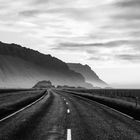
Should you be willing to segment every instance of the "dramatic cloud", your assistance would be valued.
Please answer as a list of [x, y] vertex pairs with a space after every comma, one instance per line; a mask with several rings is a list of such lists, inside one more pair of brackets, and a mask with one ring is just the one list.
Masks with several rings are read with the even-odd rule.
[[[38, 46], [30, 46], [43, 52], [45, 48], [50, 51], [54, 51], [58, 53], [62, 50], [67, 52], [75, 50], [81, 52], [80, 50], [85, 51], [90, 58], [91, 53], [88, 53], [89, 49], [95, 55], [99, 56], [101, 49], [111, 50], [110, 53], [116, 50], [117, 46], [123, 54], [124, 48], [132, 48], [129, 50], [139, 51], [139, 47], [140, 41], [139, 42], [140, 26], [140, 0], [117, 0], [119, 1], [111, 0], [106, 0], [102, 1], [96, 0], [71, 0], [73, 1], [65, 0], [28, 0], [30, 1], [18, 0], [13, 1], [11, 0], [0, 0], [0, 18], [1, 16], [0, 25], [0, 30], [4, 32], [12, 32], [16, 35], [18, 33], [23, 35], [23, 39], [36, 40], [43, 43]], [[112, 56], [109, 58], [113, 59], [112, 54], [107, 53], [105, 55]], [[13, 42], [21, 43], [19, 40], [13, 40]], [[30, 45], [22, 42], [25, 41], [21, 41], [23, 45]], [[7, 38], [9, 42], [12, 40]], [[132, 59], [127, 59], [130, 61]], [[102, 53], [102, 57], [104, 57]]]

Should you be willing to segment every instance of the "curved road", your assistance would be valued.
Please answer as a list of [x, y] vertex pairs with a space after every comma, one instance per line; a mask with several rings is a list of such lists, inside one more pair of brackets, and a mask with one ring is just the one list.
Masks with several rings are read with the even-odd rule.
[[107, 108], [87, 99], [78, 97], [79, 96], [74, 96], [63, 91], [55, 90], [49, 90], [47, 95], [41, 100], [35, 104], [19, 113], [8, 119], [0, 123], [0, 140], [140, 140], [140, 124], [135, 121]]

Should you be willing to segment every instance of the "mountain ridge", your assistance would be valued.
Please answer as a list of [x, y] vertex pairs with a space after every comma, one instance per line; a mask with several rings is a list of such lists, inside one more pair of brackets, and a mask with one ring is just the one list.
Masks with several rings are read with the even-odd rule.
[[0, 85], [3, 87], [31, 87], [37, 82], [41, 80], [51, 80], [53, 84], [58, 85], [67, 85], [65, 84], [72, 86], [81, 86], [89, 88], [93, 88], [91, 84], [86, 83], [84, 77], [80, 74], [74, 71], [70, 70], [66, 63], [50, 55], [46, 55], [34, 50], [27, 48], [21, 46], [13, 43], [9, 44], [1, 42], [0, 43], [0, 78]]
[[108, 84], [104, 82], [104, 81], [100, 79], [98, 75], [91, 69], [91, 67], [86, 64], [87, 65], [83, 65], [79, 63], [67, 63], [67, 64], [71, 70], [75, 70], [74, 71], [79, 73], [83, 75], [86, 81], [87, 82], [91, 83], [93, 86], [98, 87], [104, 87], [108, 86]]

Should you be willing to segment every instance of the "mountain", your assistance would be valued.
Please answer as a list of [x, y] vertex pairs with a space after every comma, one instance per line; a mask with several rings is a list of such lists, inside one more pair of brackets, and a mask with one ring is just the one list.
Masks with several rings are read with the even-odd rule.
[[53, 85], [66, 85], [75, 86], [92, 87], [90, 84], [86, 83], [84, 77], [80, 74], [72, 70], [70, 70], [66, 63], [50, 55], [45, 55], [37, 51], [27, 48], [19, 46], [21, 45], [13, 44], [8, 44], [1, 42], [0, 43], [0, 88], [29, 88], [36, 84], [38, 81], [45, 80], [49, 80], [51, 81]]
[[90, 83], [94, 86], [100, 87], [104, 87], [108, 86], [107, 83], [106, 83], [100, 79], [96, 73], [87, 65], [83, 65], [79, 63], [67, 63], [67, 64], [71, 70], [75, 70], [74, 71], [79, 73], [83, 75], [87, 83], [88, 82]]

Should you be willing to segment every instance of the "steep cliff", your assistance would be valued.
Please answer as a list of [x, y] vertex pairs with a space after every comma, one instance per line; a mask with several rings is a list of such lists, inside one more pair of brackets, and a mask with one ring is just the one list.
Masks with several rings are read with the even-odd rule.
[[100, 79], [96, 73], [87, 65], [83, 65], [79, 63], [69, 63], [67, 64], [71, 70], [75, 70], [74, 71], [79, 73], [83, 75], [86, 81], [87, 82], [91, 83], [93, 86], [104, 87], [108, 86], [107, 85], [104, 81]]

